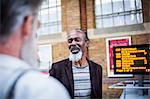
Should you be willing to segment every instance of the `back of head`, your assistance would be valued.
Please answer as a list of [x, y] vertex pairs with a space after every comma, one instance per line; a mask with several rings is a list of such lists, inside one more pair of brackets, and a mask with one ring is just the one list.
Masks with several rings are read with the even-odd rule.
[[9, 38], [12, 33], [14, 33], [17, 29], [21, 27], [26, 17], [27, 16], [31, 15], [35, 16], [37, 13], [38, 8], [41, 3], [42, 0], [0, 0], [0, 42], [5, 41]]

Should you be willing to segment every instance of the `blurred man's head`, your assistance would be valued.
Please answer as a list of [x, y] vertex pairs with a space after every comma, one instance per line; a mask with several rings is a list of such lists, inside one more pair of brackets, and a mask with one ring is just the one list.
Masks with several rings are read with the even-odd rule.
[[69, 59], [72, 61], [75, 61], [76, 62], [80, 60], [83, 56], [86, 51], [88, 46], [89, 40], [87, 36], [86, 32], [83, 31], [83, 30], [76, 28], [78, 29], [75, 29], [69, 32], [68, 37], [68, 45], [70, 53]]
[[36, 37], [35, 31], [37, 26], [36, 25], [37, 21], [36, 20], [36, 16], [38, 12], [38, 9], [40, 5], [42, 0], [0, 0], [0, 5], [1, 9], [0, 14], [0, 53], [2, 54], [6, 54], [20, 58], [24, 60], [31, 65], [36, 65], [35, 57], [37, 56], [36, 53], [37, 49], [36, 51], [35, 37]]

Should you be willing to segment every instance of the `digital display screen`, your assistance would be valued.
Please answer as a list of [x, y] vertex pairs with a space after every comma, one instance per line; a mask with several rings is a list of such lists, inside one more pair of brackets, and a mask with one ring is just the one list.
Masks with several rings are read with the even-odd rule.
[[114, 73], [117, 74], [150, 74], [150, 44], [145, 44], [143, 45], [137, 45], [125, 46], [121, 46], [115, 47], [113, 48], [114, 60], [113, 58], [114, 62]]

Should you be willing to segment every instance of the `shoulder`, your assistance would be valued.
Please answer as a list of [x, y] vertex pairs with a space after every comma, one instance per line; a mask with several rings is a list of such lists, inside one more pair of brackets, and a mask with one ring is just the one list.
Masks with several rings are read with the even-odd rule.
[[68, 58], [60, 61], [58, 61], [52, 64], [65, 64], [69, 62], [69, 59]]
[[93, 66], [97, 68], [102, 70], [102, 66], [99, 64], [98, 64], [91, 60], [89, 60], [89, 63]]
[[[19, 98], [15, 98], [18, 99], [34, 99], [32, 98], [39, 99], [49, 99], [60, 98], [64, 97], [62, 98], [66, 98], [68, 99], [68, 94], [66, 90], [63, 86], [63, 85], [58, 82], [57, 80], [52, 77], [48, 77], [48, 75], [43, 74], [39, 72], [33, 71], [34, 72], [30, 72], [26, 74], [22, 77], [21, 77], [17, 83], [16, 90], [17, 91], [15, 96]], [[25, 98], [22, 98], [23, 97]]]
[[[70, 62], [69, 59], [64, 59], [64, 60], [59, 61], [52, 64], [52, 67], [57, 67], [57, 66], [60, 66], [62, 67], [67, 65]], [[60, 68], [60, 67], [59, 68]]]

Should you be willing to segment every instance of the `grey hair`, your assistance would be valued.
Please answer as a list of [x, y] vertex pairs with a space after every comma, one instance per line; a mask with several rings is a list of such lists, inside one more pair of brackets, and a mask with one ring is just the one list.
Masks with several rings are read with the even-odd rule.
[[20, 27], [21, 27], [27, 16], [31, 15], [35, 16], [37, 14], [38, 10], [39, 7], [42, 1], [43, 0], [0, 0], [0, 42], [7, 40], [12, 34], [14, 32]]
[[71, 29], [70, 33], [76, 31], [74, 32], [78, 32], [84, 34], [85, 38], [86, 41], [90, 41], [89, 37], [88, 39], [87, 31], [80, 28], [76, 28], [72, 30]]

